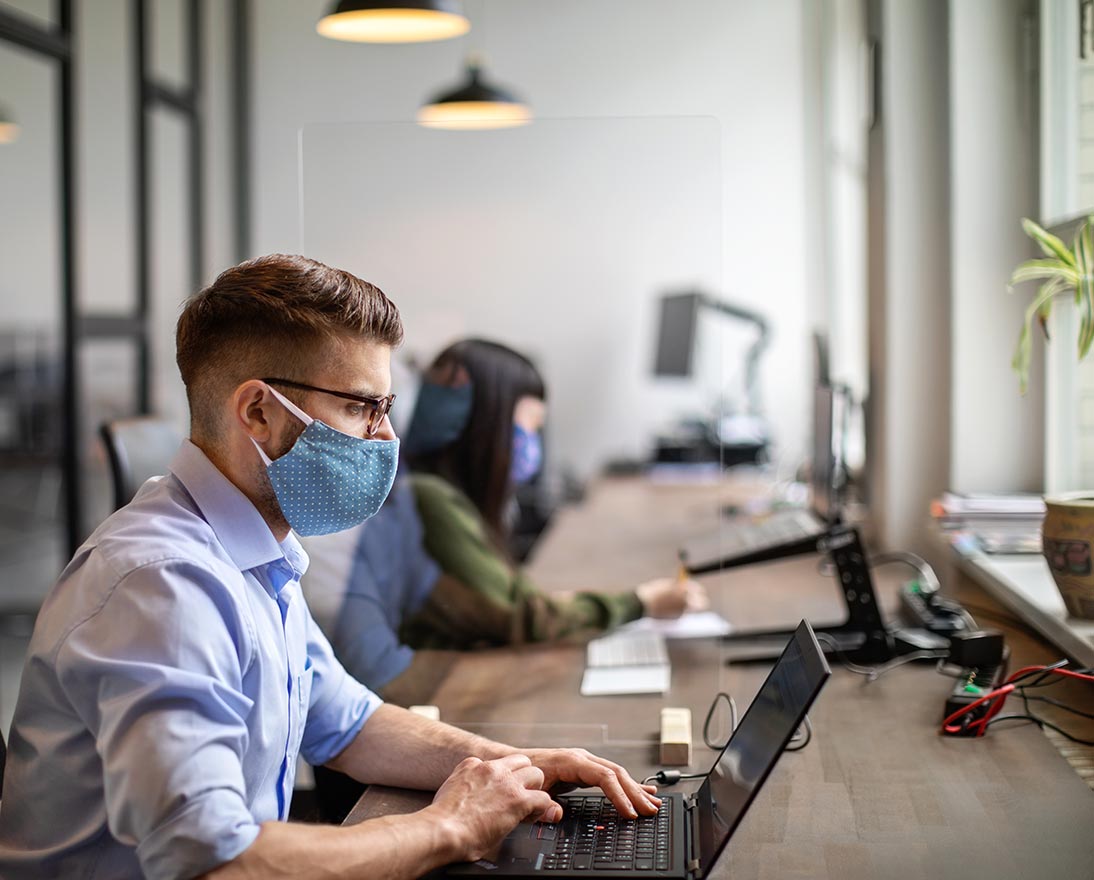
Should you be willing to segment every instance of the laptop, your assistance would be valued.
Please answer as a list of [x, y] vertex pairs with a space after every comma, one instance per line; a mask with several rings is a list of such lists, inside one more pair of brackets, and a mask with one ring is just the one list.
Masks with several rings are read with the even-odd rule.
[[811, 473], [811, 508], [779, 511], [757, 522], [738, 524], [719, 529], [718, 533], [691, 542], [683, 548], [690, 574], [696, 575], [815, 551], [816, 541], [842, 520], [841, 497], [844, 477], [843, 450], [850, 407], [850, 394], [848, 388], [819, 381], [814, 388], [814, 444]]
[[483, 860], [450, 866], [445, 873], [452, 876], [559, 877], [655, 877], [695, 880], [708, 875], [831, 672], [809, 623], [802, 620], [728, 742], [694, 794], [662, 793], [662, 807], [656, 815], [632, 820], [620, 816], [603, 795], [572, 794], [556, 798], [565, 807], [564, 819], [558, 823], [522, 823]]

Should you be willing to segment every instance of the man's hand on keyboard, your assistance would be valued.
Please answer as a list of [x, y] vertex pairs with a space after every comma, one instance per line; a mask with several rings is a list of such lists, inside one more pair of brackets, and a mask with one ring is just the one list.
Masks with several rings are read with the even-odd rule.
[[438, 826], [444, 834], [444, 843], [452, 860], [475, 860], [481, 858], [520, 822], [527, 819], [555, 822], [562, 818], [563, 810], [546, 792], [545, 775], [528, 756], [517, 753], [486, 761], [471, 756], [459, 764], [437, 792], [430, 808], [440, 819]]
[[657, 812], [661, 801], [654, 795], [655, 787], [641, 784], [634, 780], [622, 766], [594, 755], [583, 749], [529, 749], [522, 752], [531, 759], [533, 765], [543, 772], [545, 790], [560, 784], [599, 787], [621, 814], [632, 817], [639, 814], [652, 815]]
[[691, 579], [667, 578], [659, 578], [640, 584], [635, 590], [642, 604], [645, 615], [652, 618], [667, 619], [677, 618], [686, 612], [705, 610], [709, 605], [709, 600], [703, 587], [697, 582]]

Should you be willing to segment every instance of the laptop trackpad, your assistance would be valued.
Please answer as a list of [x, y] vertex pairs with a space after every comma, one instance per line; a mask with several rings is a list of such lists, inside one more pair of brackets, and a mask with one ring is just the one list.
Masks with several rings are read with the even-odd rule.
[[541, 840], [536, 833], [538, 825], [521, 824], [503, 841], [499, 849], [497, 861], [501, 864], [511, 861], [534, 861], [541, 851], [549, 847], [550, 843]]

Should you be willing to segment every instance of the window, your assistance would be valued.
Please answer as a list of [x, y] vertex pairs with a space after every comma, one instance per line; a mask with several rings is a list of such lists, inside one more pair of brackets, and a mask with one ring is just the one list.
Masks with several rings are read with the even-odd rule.
[[[1080, 14], [1077, 0], [1042, 0], [1041, 84], [1041, 218], [1070, 245], [1080, 218], [1094, 212], [1094, 52], [1088, 27], [1086, 58], [1079, 57]], [[1072, 308], [1061, 301], [1062, 308], [1055, 308], [1049, 330], [1053, 343], [1046, 347], [1046, 491], [1055, 492], [1094, 487], [1094, 357], [1078, 363], [1075, 348], [1077, 318]]]

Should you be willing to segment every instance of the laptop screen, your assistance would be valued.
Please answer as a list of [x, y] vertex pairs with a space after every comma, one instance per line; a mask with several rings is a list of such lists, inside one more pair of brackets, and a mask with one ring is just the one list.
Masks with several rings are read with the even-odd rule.
[[705, 873], [721, 851], [797, 728], [830, 672], [828, 666], [808, 622], [802, 621], [697, 793], [700, 864]]

